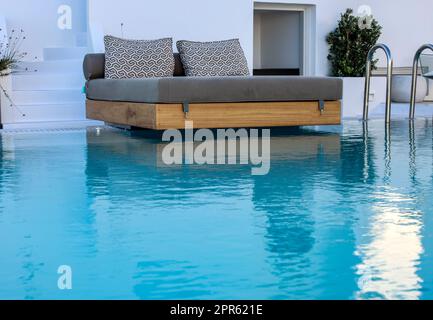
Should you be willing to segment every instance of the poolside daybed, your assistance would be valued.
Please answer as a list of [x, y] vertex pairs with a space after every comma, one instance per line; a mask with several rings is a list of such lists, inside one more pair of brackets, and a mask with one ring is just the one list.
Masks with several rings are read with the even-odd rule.
[[105, 54], [88, 54], [84, 61], [84, 74], [86, 78], [87, 118], [125, 126], [159, 130], [184, 128], [186, 120], [194, 121], [194, 128], [280, 127], [284, 126], [331, 125], [340, 124], [341, 118], [342, 80], [337, 78], [281, 76], [201, 77], [185, 77], [179, 56], [175, 54], [176, 67], [174, 77], [164, 78], [118, 79], [104, 79]]

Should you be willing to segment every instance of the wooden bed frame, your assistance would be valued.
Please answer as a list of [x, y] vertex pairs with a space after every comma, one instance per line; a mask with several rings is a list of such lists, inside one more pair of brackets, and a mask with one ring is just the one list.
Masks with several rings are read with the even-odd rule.
[[221, 128], [287, 127], [292, 126], [327, 125], [336, 125], [341, 124], [341, 101], [327, 101], [322, 103], [318, 101], [281, 102], [215, 103], [204, 103], [190, 104], [186, 114], [184, 104], [156, 104], [87, 100], [86, 105], [87, 118], [113, 124], [131, 127], [136, 127], [154, 130], [179, 129], [185, 129], [185, 120], [192, 121], [195, 129], [206, 128], [212, 129]]

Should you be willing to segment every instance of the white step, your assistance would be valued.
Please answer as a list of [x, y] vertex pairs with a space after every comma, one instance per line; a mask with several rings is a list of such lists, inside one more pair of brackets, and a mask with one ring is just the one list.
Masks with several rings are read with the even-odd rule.
[[[60, 121], [67, 121], [84, 120], [86, 119], [85, 108], [85, 103], [83, 102], [81, 103], [73, 103], [51, 104], [18, 105], [14, 110], [16, 121], [19, 122]], [[20, 113], [21, 112], [25, 114], [23, 118]]]
[[92, 120], [64, 120], [60, 121], [37, 121], [33, 122], [29, 121], [25, 122], [9, 123], [4, 123], [4, 129], [11, 133], [15, 131], [20, 132], [25, 132], [25, 130], [31, 130], [31, 132], [34, 130], [57, 130], [62, 131], [78, 129], [86, 129], [90, 127], [102, 127], [105, 125], [104, 122]]
[[87, 47], [56, 47], [52, 48], [44, 48], [43, 51], [43, 57], [45, 61], [52, 60], [78, 59], [82, 59], [88, 51]]
[[77, 73], [82, 71], [82, 67], [83, 61], [82, 59], [71, 59], [69, 60], [55, 60], [43, 61], [25, 62], [21, 62], [18, 66], [18, 73], [32, 73], [36, 72], [41, 73], [39, 72], [48, 73], [71, 73], [75, 72]]
[[12, 76], [12, 90], [45, 90], [72, 89], [72, 90], [76, 89], [81, 90], [85, 83], [82, 73], [67, 73], [63, 74], [51, 73], [27, 73], [25, 74], [16, 74]]
[[36, 90], [16, 91], [12, 91], [12, 96], [14, 103], [19, 105], [32, 104], [45, 104], [73, 102], [80, 102], [84, 101], [85, 97], [81, 90], [76, 89], [74, 90]]

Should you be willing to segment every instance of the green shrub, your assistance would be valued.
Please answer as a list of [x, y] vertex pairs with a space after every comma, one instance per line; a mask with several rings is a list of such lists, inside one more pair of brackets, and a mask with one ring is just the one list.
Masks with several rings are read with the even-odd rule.
[[[376, 44], [381, 35], [382, 28], [372, 16], [368, 16], [364, 18], [360, 18], [354, 15], [352, 9], [347, 9], [345, 13], [341, 15], [341, 18], [336, 29], [329, 34], [326, 39], [329, 46], [329, 52], [328, 59], [331, 64], [332, 70], [331, 72], [333, 76], [342, 77], [363, 77], [365, 73], [366, 58], [369, 50]], [[377, 59], [372, 64], [372, 70], [376, 69]]]

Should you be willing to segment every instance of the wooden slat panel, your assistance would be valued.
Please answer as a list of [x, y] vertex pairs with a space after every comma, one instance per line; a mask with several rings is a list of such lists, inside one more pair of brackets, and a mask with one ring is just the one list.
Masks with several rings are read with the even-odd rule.
[[[340, 124], [341, 120], [341, 103], [338, 101], [331, 101], [325, 103], [325, 112], [321, 114], [318, 106], [318, 102], [284, 102], [250, 103], [224, 103], [202, 104], [191, 104], [188, 119], [194, 121], [194, 128], [228, 128], [251, 127], [268, 127], [289, 126], [312, 125], [323, 125]], [[167, 105], [157, 104], [157, 120], [156, 125], [157, 129], [184, 128], [184, 117], [182, 105], [178, 104]]]
[[332, 125], [341, 123], [341, 101], [329, 101], [325, 103], [325, 112], [321, 114], [318, 107], [318, 102], [277, 102], [255, 103], [222, 103], [200, 104], [190, 104], [189, 119], [185, 119], [182, 104], [151, 104], [95, 101], [87, 100], [87, 118], [119, 124], [158, 130], [173, 129], [183, 129], [185, 125], [185, 120], [194, 121], [194, 128], [227, 128], [260, 127], [294, 126], [309, 125]]
[[156, 106], [153, 104], [131, 103], [125, 102], [114, 102], [102, 101], [86, 100], [86, 114], [88, 119], [98, 120], [116, 124], [134, 126], [144, 128], [154, 129], [156, 116], [155, 115]]

